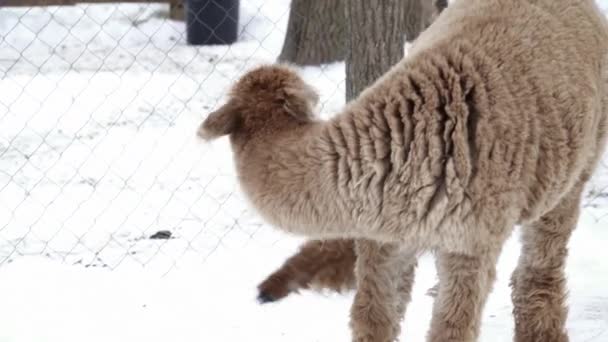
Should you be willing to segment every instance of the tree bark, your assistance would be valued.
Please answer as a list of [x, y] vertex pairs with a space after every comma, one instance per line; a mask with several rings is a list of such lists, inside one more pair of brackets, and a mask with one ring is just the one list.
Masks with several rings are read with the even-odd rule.
[[415, 40], [423, 30], [427, 28], [441, 11], [445, 8], [444, 3], [447, 4], [447, 0], [399, 0], [403, 6], [404, 15], [403, 30], [406, 36], [406, 41], [411, 42]]
[[315, 65], [344, 60], [345, 50], [345, 26], [344, 7], [347, 0], [292, 0], [287, 30], [279, 61], [294, 63], [300, 65]]
[[170, 5], [169, 18], [173, 20], [184, 21], [185, 19], [184, 5], [183, 0], [170, 0]]
[[[349, 0], [292, 0], [287, 30], [279, 61], [294, 63], [300, 65], [315, 65], [345, 60], [347, 44], [350, 34], [347, 30], [347, 26], [345, 14]], [[399, 30], [405, 34], [407, 41], [413, 41], [432, 21], [447, 4], [447, 0], [388, 0], [389, 3], [402, 9], [400, 13]], [[371, 2], [367, 4], [366, 9], [375, 8], [377, 2]], [[364, 13], [369, 18], [375, 10], [370, 10]], [[355, 25], [359, 24], [355, 20]]]
[[369, 85], [387, 71], [403, 57], [405, 38], [405, 33], [403, 29], [409, 17], [407, 12], [415, 2], [419, 4], [419, 0], [348, 0], [346, 7], [346, 25], [348, 32], [348, 36], [346, 60], [346, 97], [347, 101], [354, 98]]

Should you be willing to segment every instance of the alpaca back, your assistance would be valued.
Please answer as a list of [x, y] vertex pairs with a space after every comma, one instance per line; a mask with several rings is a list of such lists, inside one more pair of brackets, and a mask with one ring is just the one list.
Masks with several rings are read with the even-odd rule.
[[[497, 120], [514, 120], [517, 124], [506, 130], [520, 136], [519, 141], [527, 145], [520, 159], [525, 204], [521, 220], [534, 220], [551, 207], [580, 179], [579, 174], [591, 172], [603, 149], [606, 110], [603, 104], [606, 98], [606, 75], [608, 64], [608, 27], [605, 19], [593, 0], [471, 0], [456, 2], [455, 11], [468, 14], [467, 19], [459, 20], [457, 15], [450, 22], [456, 29], [452, 30], [451, 45], [462, 37], [463, 44], [479, 51], [482, 59], [493, 65], [483, 77], [489, 80], [502, 78], [505, 88], [496, 89], [495, 97], [497, 102], [508, 99], [515, 103], [511, 108], [519, 113], [503, 113]], [[518, 145], [516, 139], [509, 142]]]
[[[467, 226], [484, 221], [491, 222], [496, 213], [508, 213], [521, 223], [536, 219], [552, 208], [570, 188], [593, 169], [603, 145], [605, 114], [605, 79], [608, 33], [606, 22], [592, 1], [550, 0], [459, 0], [443, 12], [435, 23], [414, 43], [410, 55], [367, 89], [327, 126], [322, 145], [337, 158], [327, 169], [327, 174], [333, 173], [343, 206], [357, 215], [356, 222], [392, 231], [424, 221], [426, 227], [453, 226], [467, 218], [472, 220]], [[420, 236], [413, 227], [411, 236]]]

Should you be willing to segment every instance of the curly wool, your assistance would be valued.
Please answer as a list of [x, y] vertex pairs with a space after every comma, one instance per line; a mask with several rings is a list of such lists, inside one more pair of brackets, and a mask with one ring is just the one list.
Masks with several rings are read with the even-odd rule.
[[[473, 1], [458, 1], [415, 43], [411, 54], [328, 122], [291, 123], [279, 113], [290, 99], [282, 94], [283, 79], [293, 78], [293, 89], [308, 87], [294, 74], [281, 66], [268, 66], [252, 71], [247, 77], [254, 79], [270, 72], [276, 79], [258, 80], [268, 91], [264, 100], [257, 99], [264, 88], [241, 86], [232, 97], [241, 100], [242, 127], [232, 133], [241, 183], [254, 204], [266, 218], [286, 230], [319, 237], [369, 237], [383, 240], [417, 242], [426, 247], [442, 244], [474, 246], [474, 241], [462, 241], [471, 228], [482, 240], [493, 234], [496, 212], [513, 224], [533, 221], [552, 208], [581, 177], [586, 178], [593, 171], [601, 150], [605, 133], [606, 54], [608, 41], [604, 22], [583, 2], [578, 6], [566, 5], [564, 1], [542, 2], [493, 0], [480, 5]], [[569, 16], [553, 14], [568, 10]], [[462, 20], [461, 13], [468, 13], [467, 20]], [[568, 30], [558, 29], [570, 24]]]

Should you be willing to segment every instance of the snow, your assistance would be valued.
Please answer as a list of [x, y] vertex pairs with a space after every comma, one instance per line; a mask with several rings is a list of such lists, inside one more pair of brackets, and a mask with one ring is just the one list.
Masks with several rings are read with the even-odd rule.
[[[185, 43], [183, 23], [166, 20], [166, 5], [81, 5], [72, 7], [0, 8], [0, 280], [0, 342], [101, 341], [349, 341], [348, 316], [352, 295], [302, 293], [275, 304], [261, 306], [255, 302], [255, 286], [295, 251], [301, 239], [286, 235], [264, 224], [245, 202], [235, 182], [231, 153], [225, 139], [208, 145], [195, 138], [195, 130], [205, 115], [221, 103], [230, 84], [251, 66], [272, 61], [280, 50], [287, 20], [289, 1], [242, 0], [241, 8], [241, 36], [233, 46], [191, 47]], [[603, 247], [608, 239], [608, 159], [604, 160], [588, 189], [579, 226], [571, 241], [571, 253], [567, 268], [571, 304], [568, 325], [572, 341], [608, 341], [608, 251]], [[513, 326], [508, 281], [520, 251], [516, 231], [505, 247], [498, 269], [498, 279], [485, 311], [481, 341], [511, 341]], [[403, 328], [406, 340], [423, 341], [428, 325], [433, 300], [424, 293], [436, 282], [432, 257], [423, 256]], [[321, 91], [321, 115], [328, 118], [344, 104], [343, 63], [302, 69], [305, 78]], [[173, 239], [153, 240], [148, 237], [160, 230], [171, 230]], [[608, 14], [608, 1], [598, 1]]]

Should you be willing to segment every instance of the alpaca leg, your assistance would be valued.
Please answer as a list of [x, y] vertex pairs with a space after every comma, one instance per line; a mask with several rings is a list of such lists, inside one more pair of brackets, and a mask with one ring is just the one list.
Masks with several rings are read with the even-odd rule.
[[452, 253], [439, 253], [437, 257], [439, 280], [439, 287], [433, 310], [433, 315], [428, 340], [432, 342], [471, 342], [477, 340], [483, 308], [495, 278], [496, 253], [475, 256]]
[[382, 245], [376, 242], [367, 240], [356, 240], [356, 248], [357, 260], [355, 270], [357, 281], [357, 291], [351, 311], [351, 324], [353, 341], [360, 342], [391, 342], [396, 340], [400, 332], [400, 323], [410, 297], [411, 286], [413, 282], [415, 263], [415, 258], [404, 256], [397, 245]]
[[512, 276], [511, 282], [515, 324], [515, 340], [519, 342], [564, 342], [568, 341], [565, 325], [567, 316], [566, 297], [566, 282], [564, 270], [567, 254], [567, 246], [571, 233], [577, 224], [582, 186], [579, 186], [568, 195], [551, 211], [532, 224], [522, 228], [522, 251], [518, 266]]
[[353, 240], [340, 240], [311, 240], [302, 245], [297, 253], [286, 260], [280, 268], [265, 279], [258, 287], [259, 292], [258, 300], [263, 303], [277, 301], [301, 289], [328, 289], [336, 291], [341, 291], [355, 288], [354, 268], [356, 259]]
[[417, 261], [414, 255], [410, 254], [401, 254], [396, 261], [401, 274], [398, 278], [397, 289], [397, 315], [401, 321], [405, 314], [407, 306], [411, 300], [411, 292], [414, 284], [415, 276], [415, 270], [417, 266]]

